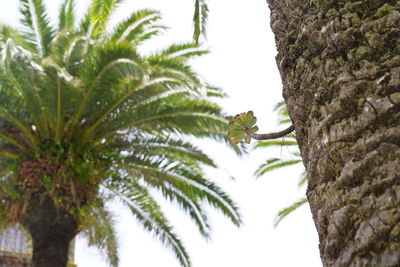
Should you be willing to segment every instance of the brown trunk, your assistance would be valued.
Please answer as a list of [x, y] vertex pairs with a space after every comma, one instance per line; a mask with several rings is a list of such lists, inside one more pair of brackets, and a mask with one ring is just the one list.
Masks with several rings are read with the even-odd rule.
[[271, 10], [271, 26], [275, 34], [278, 51], [277, 60], [283, 83], [283, 94], [294, 124], [303, 159], [308, 173], [309, 183], [307, 194], [320, 240], [320, 253], [324, 266], [400, 266], [400, 1], [379, 0], [346, 1], [330, 0], [267, 0]]
[[43, 201], [31, 201], [27, 214], [21, 222], [25, 228], [30, 234], [32, 238], [33, 246], [32, 267], [63, 267], [67, 266], [68, 258], [69, 245], [71, 241], [78, 232], [78, 224], [71, 214], [64, 210], [56, 207], [50, 199]]

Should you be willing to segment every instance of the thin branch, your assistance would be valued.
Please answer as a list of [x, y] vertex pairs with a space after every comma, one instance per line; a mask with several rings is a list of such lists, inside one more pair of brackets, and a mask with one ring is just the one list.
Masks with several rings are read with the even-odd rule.
[[284, 130], [283, 131], [265, 134], [258, 134], [253, 132], [248, 129], [245, 129], [245, 133], [247, 134], [254, 139], [259, 140], [263, 140], [274, 139], [279, 138], [285, 136], [290, 133], [294, 131], [294, 127], [292, 124], [291, 126]]

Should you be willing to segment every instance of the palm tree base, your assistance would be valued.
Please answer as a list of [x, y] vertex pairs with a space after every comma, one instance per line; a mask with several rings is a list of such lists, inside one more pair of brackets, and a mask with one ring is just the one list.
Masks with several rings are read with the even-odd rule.
[[32, 238], [33, 248], [32, 267], [63, 267], [67, 266], [68, 258], [69, 244], [78, 232], [78, 223], [74, 216], [64, 209], [56, 206], [51, 199], [42, 200], [36, 199], [32, 199], [29, 204], [26, 215], [21, 221], [22, 225], [28, 230]]

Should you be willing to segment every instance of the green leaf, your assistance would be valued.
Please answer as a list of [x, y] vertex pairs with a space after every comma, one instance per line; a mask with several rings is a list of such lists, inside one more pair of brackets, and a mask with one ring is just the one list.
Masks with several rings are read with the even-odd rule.
[[245, 138], [245, 143], [250, 144], [251, 142], [251, 137], [248, 135], [246, 135]]
[[103, 37], [107, 35], [106, 26], [109, 21], [111, 15], [115, 9], [122, 0], [92, 0], [89, 9], [89, 16], [90, 26], [92, 29], [90, 36], [95, 39]]
[[294, 203], [288, 207], [281, 210], [279, 212], [274, 224], [275, 227], [287, 216], [296, 210], [300, 207], [309, 202], [308, 201], [306, 198], [304, 198]]
[[259, 130], [258, 126], [252, 126], [254, 127], [250, 128], [250, 131], [255, 132], [257, 132]]
[[30, 48], [40, 56], [44, 57], [48, 55], [50, 51], [50, 44], [54, 36], [54, 31], [50, 25], [48, 16], [46, 12], [45, 7], [42, 0], [20, 0], [20, 12], [22, 15], [21, 22], [25, 27], [25, 33], [24, 35], [28, 43], [30, 44]]
[[229, 122], [229, 130], [227, 134], [228, 137], [231, 138], [232, 142], [233, 145], [237, 145], [240, 142], [244, 140], [247, 144], [251, 142], [251, 137], [246, 134], [245, 133], [246, 130], [250, 130], [254, 132], [258, 130], [258, 127], [254, 124], [256, 124], [257, 120], [252, 111], [249, 111], [244, 113], [238, 114]]
[[193, 40], [197, 43], [199, 43], [200, 35], [206, 36], [206, 25], [208, 17], [208, 7], [205, 1], [206, 0], [195, 0], [195, 8], [193, 17], [194, 31], [193, 36]]
[[298, 184], [298, 186], [304, 186], [307, 182], [308, 180], [307, 175], [305, 170], [304, 170], [301, 175], [301, 178]]
[[[212, 158], [194, 145], [194, 138], [208, 138], [229, 144], [227, 135], [228, 123], [220, 106], [210, 100], [210, 96], [223, 97], [222, 90], [208, 85], [189, 63], [189, 59], [209, 53], [197, 44], [189, 43], [175, 44], [144, 56], [136, 46], [165, 28], [159, 24], [160, 16], [158, 11], [146, 10], [135, 12], [108, 34], [109, 20], [120, 0], [94, 0], [79, 27], [75, 27], [74, 0], [61, 1], [56, 35], [49, 26], [42, 0], [21, 0], [26, 34], [21, 34], [15, 29], [0, 26], [0, 47], [4, 48], [0, 73], [0, 197], [7, 195], [7, 201], [0, 201], [0, 222], [8, 216], [22, 211], [9, 212], [8, 200], [14, 206], [25, 206], [32, 192], [65, 207], [81, 222], [80, 229], [88, 235], [90, 243], [103, 249], [111, 265], [118, 266], [117, 246], [112, 217], [101, 200], [119, 199], [125, 204], [143, 227], [170, 247], [182, 266], [190, 266], [189, 256], [178, 236], [149, 190], [158, 190], [166, 200], [180, 207], [189, 216], [203, 237], [208, 238], [212, 229], [204, 206], [209, 205], [220, 211], [236, 226], [242, 225], [238, 207], [222, 189], [208, 179], [202, 171], [203, 166], [218, 167]], [[23, 188], [22, 176], [38, 184]], [[238, 142], [248, 137], [236, 125]], [[253, 129], [254, 118], [249, 117], [243, 122]], [[206, 10], [204, 2], [199, 11], [204, 19]], [[241, 143], [235, 151], [245, 151]]]
[[135, 12], [130, 15], [130, 17], [118, 24], [112, 32], [111, 35], [111, 40], [118, 42], [130, 42], [135, 44], [139, 44], [143, 41], [148, 39], [155, 35], [159, 34], [160, 30], [166, 28], [155, 23], [161, 19], [160, 12], [153, 10], [148, 9], [144, 9]]
[[267, 162], [263, 164], [260, 165], [254, 174], [257, 178], [260, 177], [266, 173], [276, 169], [292, 165], [293, 165], [303, 161], [301, 160], [290, 160], [277, 162], [281, 160], [277, 158], [272, 158], [274, 159], [267, 160]]
[[62, 4], [61, 5], [59, 13], [59, 31], [63, 30], [64, 29], [72, 29], [74, 26], [75, 21], [74, 8], [75, 4], [75, 0], [64, 0]]
[[264, 141], [258, 142], [255, 148], [261, 148], [273, 146], [298, 146], [298, 143], [295, 141], [277, 140], [271, 140], [267, 141]]
[[115, 223], [112, 217], [112, 215], [107, 209], [103, 207], [103, 203], [99, 204], [101, 205], [93, 206], [90, 211], [88, 215], [84, 217], [82, 223], [84, 228], [83, 233], [88, 239], [90, 246], [95, 246], [99, 249], [105, 251], [108, 260], [111, 266], [118, 267], [119, 258], [118, 255], [118, 248], [116, 232], [114, 227]]

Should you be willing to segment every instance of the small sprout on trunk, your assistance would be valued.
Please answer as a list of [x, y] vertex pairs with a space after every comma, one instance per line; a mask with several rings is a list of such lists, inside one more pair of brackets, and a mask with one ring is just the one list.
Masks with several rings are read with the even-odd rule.
[[237, 145], [239, 143], [244, 140], [248, 144], [250, 143], [252, 138], [258, 140], [263, 140], [274, 139], [285, 136], [290, 133], [294, 131], [294, 126], [292, 125], [283, 131], [265, 134], [259, 134], [255, 133], [259, 128], [255, 125], [257, 120], [252, 111], [242, 113], [238, 114], [229, 122], [229, 130], [227, 135], [230, 138], [233, 145]]
[[228, 137], [231, 138], [231, 141], [233, 145], [237, 145], [239, 143], [244, 140], [248, 145], [251, 141], [251, 136], [246, 133], [246, 130], [250, 130], [250, 131], [254, 132], [258, 131], [258, 127], [255, 125], [257, 121], [257, 120], [252, 111], [247, 111], [249, 112], [242, 113], [235, 116], [231, 122], [230, 120], [229, 126]]

